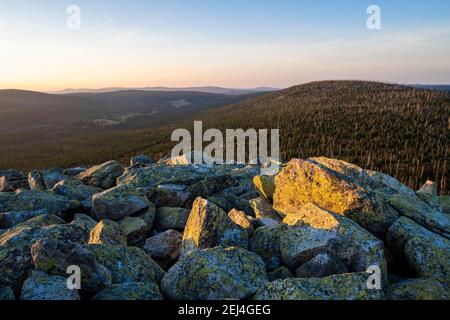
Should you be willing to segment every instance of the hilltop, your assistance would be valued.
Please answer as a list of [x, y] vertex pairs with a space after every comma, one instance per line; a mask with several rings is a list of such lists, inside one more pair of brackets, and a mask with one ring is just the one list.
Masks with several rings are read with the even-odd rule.
[[432, 179], [438, 183], [440, 190], [447, 190], [450, 183], [448, 171], [450, 94], [444, 91], [435, 91], [374, 82], [358, 81], [323, 81], [297, 86], [251, 99], [229, 106], [195, 115], [196, 120], [203, 119], [206, 127], [223, 128], [279, 128], [281, 136], [281, 154], [284, 159], [297, 157], [304, 158], [324, 155], [330, 157], [337, 157], [370, 169], [382, 171], [394, 176], [411, 187], [418, 188], [423, 180]]
[[24, 173], [16, 170], [0, 171], [0, 300], [163, 300], [384, 300], [449, 299], [450, 241], [449, 196], [437, 196], [435, 183], [429, 181], [416, 192], [386, 174], [364, 169], [343, 161], [328, 158], [292, 159], [275, 176], [261, 176], [261, 167], [240, 165], [172, 165], [171, 159], [157, 163], [147, 156], [136, 156], [126, 168], [114, 160], [89, 168], [46, 169]]

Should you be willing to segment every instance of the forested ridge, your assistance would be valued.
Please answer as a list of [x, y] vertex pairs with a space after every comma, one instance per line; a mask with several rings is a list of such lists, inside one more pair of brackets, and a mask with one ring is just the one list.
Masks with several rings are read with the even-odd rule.
[[[15, 167], [26, 170], [52, 166], [89, 165], [112, 159], [126, 159], [135, 154], [145, 153], [159, 159], [169, 153], [173, 144], [170, 140], [171, 132], [177, 128], [192, 128], [194, 120], [203, 120], [205, 128], [233, 129], [238, 128], [255, 128], [280, 129], [281, 158], [285, 160], [318, 156], [325, 156], [345, 160], [363, 167], [392, 175], [416, 190], [428, 179], [436, 181], [442, 194], [449, 192], [450, 180], [448, 160], [449, 150], [449, 126], [450, 94], [445, 91], [438, 91], [365, 81], [323, 81], [310, 83], [263, 95], [223, 107], [186, 114], [183, 119], [167, 119], [143, 129], [123, 129], [113, 132], [103, 129], [90, 133], [65, 136], [56, 136], [48, 132], [43, 133], [43, 139], [38, 143], [27, 144], [26, 133], [22, 139], [3, 133], [3, 141], [15, 141], [0, 158], [0, 167], [5, 168]], [[18, 151], [24, 147], [23, 154]]]
[[428, 178], [437, 182], [442, 191], [447, 190], [450, 182], [448, 172], [450, 95], [444, 91], [432, 91], [382, 83], [358, 81], [324, 81], [301, 85], [229, 106], [203, 113], [198, 119], [204, 120], [206, 127], [229, 128], [280, 128], [281, 155], [283, 159], [306, 158], [313, 156], [324, 156], [342, 159], [372, 170], [381, 171], [394, 176], [414, 188], [420, 187]]

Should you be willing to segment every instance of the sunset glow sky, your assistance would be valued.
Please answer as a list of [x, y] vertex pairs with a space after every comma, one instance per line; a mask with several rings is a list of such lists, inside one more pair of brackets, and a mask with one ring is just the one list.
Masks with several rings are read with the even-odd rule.
[[[280, 88], [315, 80], [334, 79], [365, 79], [405, 83], [450, 83], [450, 1], [436, 0], [426, 1], [412, 0], [340, 0], [291, 1], [229, 0], [167, 0], [161, 1], [89, 0], [1, 0], [0, 5], [0, 87], [48, 91], [69, 88], [96, 88], [116, 86], [131, 87], [156, 86], [193, 86], [214, 85], [228, 87], [249, 87], [268, 86]], [[381, 7], [382, 31], [370, 30], [366, 28], [367, 8], [371, 3]], [[66, 27], [67, 7], [76, 3], [81, 9], [81, 30], [70, 30]]]

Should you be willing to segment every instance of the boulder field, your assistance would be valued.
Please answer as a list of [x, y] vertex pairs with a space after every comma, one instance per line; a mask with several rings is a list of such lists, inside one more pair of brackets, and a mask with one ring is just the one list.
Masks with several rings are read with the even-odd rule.
[[90, 168], [55, 168], [31, 171], [28, 175], [16, 170], [0, 170], [0, 300], [220, 300], [224, 299], [273, 300], [450, 300], [450, 217], [448, 196], [438, 196], [435, 184], [428, 180], [419, 191], [412, 190], [387, 174], [367, 170], [340, 160], [326, 158], [292, 159], [274, 176], [260, 176], [260, 166], [230, 165], [183, 165], [166, 161], [156, 163], [146, 156], [133, 157], [128, 168], [113, 160]]

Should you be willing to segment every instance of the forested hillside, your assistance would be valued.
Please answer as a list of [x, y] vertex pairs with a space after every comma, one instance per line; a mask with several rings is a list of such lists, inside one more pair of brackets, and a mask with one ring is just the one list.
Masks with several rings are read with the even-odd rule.
[[[450, 95], [444, 91], [435, 91], [373, 82], [351, 81], [326, 81], [306, 84], [252, 98], [232, 105], [185, 114], [177, 118], [165, 118], [142, 129], [101, 130], [84, 134], [65, 136], [53, 136], [42, 139], [24, 136], [19, 139], [14, 135], [3, 133], [3, 148], [0, 158], [0, 167], [26, 169], [54, 166], [89, 165], [112, 159], [126, 159], [138, 153], [146, 153], [158, 158], [169, 153], [172, 145], [170, 138], [172, 131], [177, 128], [192, 128], [194, 120], [203, 120], [205, 129], [209, 127], [222, 129], [233, 128], [279, 128], [281, 133], [281, 154], [283, 159], [323, 156], [342, 159], [372, 170], [381, 171], [394, 176], [411, 187], [416, 189], [428, 179], [436, 181], [442, 193], [448, 193], [450, 182], [448, 162], [450, 133], [449, 129]], [[35, 143], [26, 143], [31, 139]]]
[[447, 190], [450, 182], [448, 163], [450, 134], [449, 127], [450, 97], [449, 93], [371, 82], [345, 81], [328, 81], [311, 83], [298, 86], [243, 102], [236, 105], [211, 111], [202, 115], [208, 126], [223, 128], [231, 127], [280, 128], [281, 138], [282, 158], [289, 159], [294, 157], [307, 158], [313, 156], [325, 156], [343, 159], [367, 168], [384, 172], [395, 176], [410, 186], [417, 188], [428, 178], [437, 182], [442, 190]]

